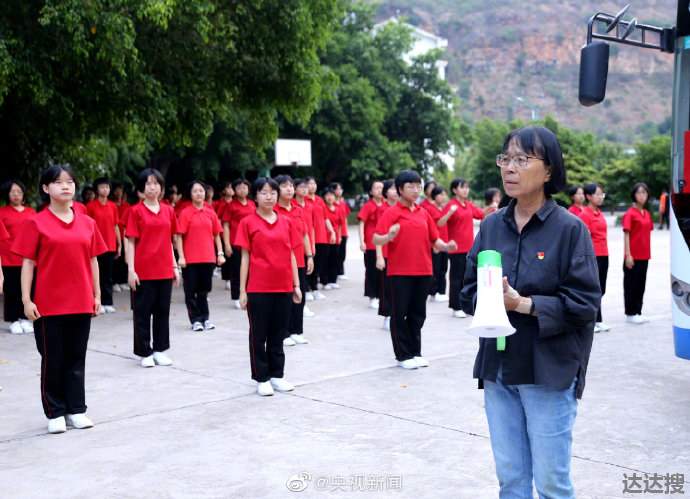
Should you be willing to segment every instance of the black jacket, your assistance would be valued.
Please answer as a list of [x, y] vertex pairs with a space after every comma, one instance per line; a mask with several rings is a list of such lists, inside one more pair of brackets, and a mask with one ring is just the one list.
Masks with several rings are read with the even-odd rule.
[[544, 205], [524, 227], [522, 233], [518, 233], [514, 217], [515, 200], [484, 220], [468, 257], [461, 298], [463, 310], [473, 315], [476, 299], [476, 265], [478, 252], [489, 249], [501, 252], [503, 272], [511, 285], [523, 296], [532, 298], [536, 316], [508, 312], [508, 318], [517, 332], [507, 338], [505, 351], [497, 351], [495, 339], [481, 338], [474, 368], [474, 377], [479, 379], [479, 387], [483, 387], [482, 380], [495, 381], [499, 367], [502, 366], [502, 381], [507, 384], [537, 384], [565, 390], [577, 375], [576, 396], [580, 399], [584, 390], [586, 370], [592, 345], [594, 324], [601, 297], [596, 258], [588, 230], [581, 221], [548, 198]]

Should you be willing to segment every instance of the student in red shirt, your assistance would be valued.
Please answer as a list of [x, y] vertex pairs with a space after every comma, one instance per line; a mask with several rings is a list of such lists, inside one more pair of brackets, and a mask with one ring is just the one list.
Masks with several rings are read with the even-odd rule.
[[[223, 228], [223, 239], [225, 247], [225, 255], [229, 262], [229, 281], [231, 293], [231, 299], [234, 303], [235, 309], [240, 309], [239, 297], [240, 295], [240, 289], [239, 285], [240, 275], [241, 252], [239, 247], [236, 244], [238, 229], [241, 220], [255, 212], [256, 208], [255, 202], [248, 198], [251, 185], [246, 179], [236, 179], [232, 184], [232, 188], [235, 194], [235, 197], [223, 212], [222, 220]], [[226, 289], [228, 289], [228, 282], [226, 279]], [[223, 279], [228, 275], [226, 274]]]
[[164, 188], [164, 178], [158, 170], [146, 167], [139, 175], [136, 184], [137, 191], [144, 195], [144, 200], [131, 208], [126, 228], [127, 246], [127, 258], [129, 273], [128, 281], [132, 290], [134, 337], [134, 354], [142, 358], [141, 363], [142, 367], [167, 366], [172, 365], [172, 361], [164, 352], [170, 348], [169, 331], [169, 315], [173, 282], [178, 286], [180, 278], [179, 269], [175, 261], [172, 241], [177, 231], [176, 220], [173, 209], [170, 205], [158, 201]]
[[24, 222], [35, 215], [35, 211], [31, 207], [25, 206], [25, 185], [17, 180], [10, 180], [4, 184], [1, 190], [3, 200], [8, 204], [0, 208], [0, 224], [4, 225], [9, 237], [5, 239], [0, 238], [0, 256], [2, 263], [2, 272], [4, 276], [4, 320], [10, 323], [10, 333], [15, 334], [34, 333], [33, 324], [25, 316], [21, 299], [21, 274], [22, 258], [11, 252], [11, 242], [17, 237]]
[[484, 196], [485, 203], [484, 214], [485, 217], [497, 211], [501, 203], [502, 198], [502, 194], [499, 188], [491, 187], [485, 191]]
[[344, 267], [347, 254], [347, 241], [349, 236], [348, 229], [348, 217], [351, 212], [350, 206], [344, 198], [343, 195], [344, 192], [342, 186], [339, 182], [335, 182], [330, 185], [336, 195], [336, 201], [335, 203], [340, 212], [342, 220], [342, 233], [338, 253], [338, 279], [343, 280], [348, 280]]
[[177, 226], [179, 237], [175, 240], [178, 254], [178, 266], [182, 269], [183, 285], [185, 296], [185, 302], [192, 329], [197, 332], [215, 329], [215, 325], [210, 322], [207, 294], [212, 290], [213, 271], [216, 265], [222, 265], [225, 261], [221, 238], [222, 228], [215, 212], [205, 202], [206, 195], [205, 184], [199, 181], [193, 181], [189, 186], [186, 194], [191, 200], [191, 204], [181, 211]]
[[381, 293], [380, 287], [382, 283], [381, 271], [376, 268], [376, 247], [373, 242], [373, 236], [379, 219], [385, 209], [383, 198], [383, 182], [379, 180], [374, 180], [371, 184], [369, 191], [370, 198], [362, 207], [358, 214], [359, 226], [360, 249], [364, 254], [365, 277], [364, 284], [364, 296], [369, 297], [369, 308], [379, 308], [379, 297]]
[[[85, 359], [92, 315], [97, 315], [100, 308], [99, 274], [97, 256], [105, 252], [107, 248], [93, 219], [74, 210], [72, 202], [76, 188], [75, 177], [70, 167], [65, 165], [53, 165], [42, 173], [40, 181], [42, 196], [50, 199], [49, 206], [23, 224], [12, 246], [12, 251], [23, 258], [21, 274], [22, 300], [26, 317], [35, 322], [35, 334], [37, 347], [42, 359], [41, 368], [41, 395], [44, 412], [48, 420], [48, 432], [63, 433], [68, 425], [81, 429], [93, 426], [93, 422], [86, 416], [84, 377]], [[35, 272], [35, 291], [31, 295]]]
[[87, 213], [95, 222], [109, 250], [98, 257], [99, 269], [99, 278], [101, 289], [101, 296], [102, 312], [107, 313], [114, 313], [116, 310], [113, 304], [113, 269], [114, 259], [122, 254], [121, 235], [119, 228], [119, 216], [118, 209], [114, 202], [109, 200], [111, 185], [109, 179], [104, 177], [94, 180], [94, 187], [98, 197], [87, 204]]
[[[213, 203], [213, 208], [217, 215], [222, 227], [223, 225], [223, 216], [226, 210], [234, 198], [234, 192], [231, 181], [226, 181], [223, 185], [220, 198]], [[231, 290], [231, 258], [227, 256], [228, 251], [232, 255], [232, 247], [226, 247], [224, 241], [224, 250], [226, 257], [225, 262], [221, 267], [221, 277], [224, 282], [225, 280], [225, 290]]]
[[[379, 298], [378, 315], [384, 317], [382, 329], [390, 332], [390, 314], [392, 297], [391, 280], [386, 274], [385, 270], [387, 264], [388, 250], [387, 246], [375, 245], [376, 259], [376, 267], [380, 272]], [[388, 208], [397, 205], [399, 198], [394, 179], [388, 179], [383, 182], [383, 186], [382, 190], [384, 199], [384, 203], [382, 207], [382, 215]]]
[[[605, 293], [609, 261], [607, 239], [607, 223], [601, 208], [605, 198], [605, 194], [601, 185], [596, 183], [590, 183], [583, 186], [584, 193], [589, 204], [584, 207], [580, 217], [589, 230], [591, 237], [598, 267], [599, 279], [602, 297]], [[602, 322], [601, 304], [597, 313], [597, 317], [594, 329], [595, 333], [611, 330], [609, 326]]]
[[[295, 196], [293, 200], [293, 204], [301, 208], [303, 212], [303, 218], [306, 225], [307, 235], [309, 238], [311, 251], [309, 252], [313, 256], [315, 253], [315, 235], [313, 223], [313, 213], [312, 204], [307, 202], [308, 190], [308, 181], [304, 178], [300, 178], [294, 180], [295, 190]], [[307, 275], [307, 290], [305, 294], [305, 302], [315, 300], [315, 296], [310, 290], [310, 279], [316, 272], [315, 270]], [[304, 317], [312, 317], [316, 315], [309, 309], [308, 305], [305, 304], [303, 312]], [[315, 269], [314, 258], [312, 256], [312, 261]]]
[[582, 186], [577, 185], [569, 188], [568, 191], [568, 195], [572, 202], [571, 206], [567, 210], [574, 215], [579, 217], [583, 210], [584, 206], [585, 198], [584, 191]]
[[[296, 259], [302, 296], [302, 300], [298, 303], [293, 303], [291, 308], [289, 321], [285, 332], [284, 346], [291, 346], [310, 343], [303, 337], [303, 323], [305, 300], [305, 295], [308, 289], [307, 276], [312, 273], [314, 268], [312, 248], [308, 233], [308, 228], [305, 218], [305, 211], [298, 205], [293, 203], [295, 192], [294, 184], [292, 178], [287, 175], [280, 175], [275, 179], [279, 186], [279, 195], [275, 210], [278, 215], [290, 219], [293, 232], [295, 245], [292, 249]], [[298, 178], [299, 183], [303, 182]]]
[[81, 197], [82, 203], [74, 199], [74, 203], [77, 204], [77, 203], [82, 204], [85, 206], [90, 202], [96, 199], [97, 195], [95, 190], [93, 186], [87, 184], [83, 188], [81, 193]]
[[262, 396], [273, 395], [274, 389], [281, 392], [292, 391], [295, 387], [284, 379], [284, 369], [285, 357], [283, 349], [284, 332], [289, 322], [291, 303], [298, 303], [302, 301], [297, 263], [293, 249], [299, 242], [288, 218], [279, 216], [274, 210], [277, 201], [279, 186], [272, 178], [260, 177], [254, 183], [252, 188], [257, 204], [256, 212], [244, 218], [239, 224], [236, 242], [242, 252], [240, 278], [240, 301], [242, 308], [247, 310], [250, 330], [249, 339], [252, 379], [258, 382], [257, 393]]
[[453, 311], [453, 316], [457, 318], [465, 318], [466, 314], [462, 309], [460, 302], [460, 295], [463, 285], [467, 254], [471, 248], [474, 241], [473, 219], [481, 220], [484, 216], [483, 211], [473, 204], [469, 199], [469, 184], [465, 179], [457, 178], [451, 182], [450, 187], [454, 197], [445, 207], [441, 217], [436, 224], [440, 227], [448, 225], [448, 238], [457, 242], [457, 248], [449, 252], [450, 271], [449, 276], [449, 306]]
[[[111, 199], [118, 208], [118, 226], [122, 242], [124, 246], [124, 237], [127, 218], [130, 205], [127, 200], [127, 195], [125, 190], [125, 186], [121, 183], [113, 183], [112, 190]], [[129, 287], [127, 282], [128, 274], [127, 264], [125, 258], [124, 251], [121, 251], [119, 255], [116, 255], [113, 265], [113, 292], [129, 291]]]
[[419, 204], [420, 206], [430, 212], [430, 208], [434, 206], [433, 205], [432, 191], [437, 187], [437, 182], [432, 180], [425, 183], [424, 186], [424, 198]]
[[392, 291], [391, 314], [391, 334], [395, 355], [400, 367], [407, 369], [415, 369], [419, 367], [426, 367], [430, 364], [421, 354], [421, 332], [426, 316], [426, 302], [432, 274], [431, 246], [440, 251], [453, 251], [458, 247], [454, 241], [445, 244], [439, 237], [438, 228], [426, 210], [416, 205], [421, 189], [421, 177], [414, 171], [402, 171], [395, 179], [395, 184], [401, 199], [398, 204], [387, 209], [379, 220], [373, 240], [375, 244], [388, 246], [387, 274], [391, 279]]
[[[446, 280], [446, 276], [448, 269], [448, 253], [432, 250], [432, 255], [433, 275], [432, 284], [429, 291], [430, 299], [436, 302], [447, 302], [449, 299], [446, 293], [447, 284]], [[445, 188], [438, 186], [432, 189], [429, 194], [429, 203], [420, 205], [428, 211], [435, 223], [442, 217], [444, 208], [448, 202], [448, 196]], [[439, 228], [439, 234], [441, 239], [445, 242], [449, 241], [448, 224]]]
[[321, 268], [322, 273], [320, 279], [326, 290], [331, 290], [341, 288], [337, 282], [339, 266], [339, 250], [342, 236], [343, 226], [343, 220], [342, 215], [336, 204], [336, 198], [335, 191], [329, 187], [324, 191], [323, 198], [326, 204], [325, 215], [325, 219], [329, 230], [335, 231], [335, 238], [331, 238], [327, 247], [327, 251], [326, 264]]
[[645, 183], [636, 183], [631, 192], [631, 198], [634, 204], [624, 213], [623, 222], [625, 257], [623, 270], [624, 274], [624, 297], [626, 321], [635, 324], [641, 324], [649, 321], [641, 314], [649, 259], [651, 258], [651, 232], [653, 228], [653, 221], [650, 213], [645, 207], [649, 197], [649, 189]]
[[330, 223], [326, 218], [326, 205], [322, 197], [316, 195], [318, 185], [314, 177], [306, 177], [308, 189], [308, 194], [306, 201], [311, 205], [313, 218], [315, 242], [315, 271], [310, 277], [309, 281], [310, 289], [317, 300], [325, 299], [327, 297], [318, 290], [318, 281], [321, 280], [321, 286], [328, 284], [321, 277], [326, 275], [324, 269], [328, 266], [329, 244], [335, 244], [337, 237]]

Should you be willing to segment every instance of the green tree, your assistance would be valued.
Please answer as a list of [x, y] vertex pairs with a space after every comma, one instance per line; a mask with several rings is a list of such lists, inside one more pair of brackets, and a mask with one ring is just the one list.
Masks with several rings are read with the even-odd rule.
[[671, 158], [671, 153], [672, 141], [670, 135], [657, 135], [648, 142], [636, 144], [637, 157], [637, 161], [639, 165], [640, 177], [636, 180], [646, 182], [650, 189], [650, 195], [658, 198], [663, 188], [668, 189], [670, 184]]

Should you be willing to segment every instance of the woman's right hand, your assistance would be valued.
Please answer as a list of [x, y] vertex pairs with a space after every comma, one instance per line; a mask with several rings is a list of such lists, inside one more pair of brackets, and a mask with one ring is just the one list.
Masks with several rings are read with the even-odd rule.
[[400, 224], [398, 223], [394, 223], [390, 228], [388, 232], [388, 237], [389, 241], [391, 241], [395, 239], [395, 238], [398, 234], [400, 229]]
[[360, 249], [362, 252], [366, 252], [366, 244], [364, 242], [360, 242]]
[[230, 258], [232, 256], [233, 252], [232, 248], [231, 246], [227, 246], [224, 251], [225, 251], [225, 254], [226, 258]]
[[129, 271], [128, 274], [128, 283], [131, 289], [131, 290], [136, 291], [137, 286], [141, 283], [138, 276], [135, 271]]
[[24, 313], [28, 320], [34, 321], [40, 318], [41, 316], [34, 302], [30, 301], [24, 305]]
[[386, 266], [385, 259], [382, 257], [377, 257], [376, 263], [376, 267], [377, 269], [382, 271], [385, 270]]
[[634, 260], [632, 256], [630, 255], [629, 255], [625, 257], [625, 264], [626, 268], [631, 269], [634, 267]]
[[242, 291], [241, 290], [239, 300], [241, 309], [246, 311], [248, 300], [247, 293]]
[[178, 256], [178, 266], [181, 268], [185, 268], [186, 266], [186, 261], [184, 257], [180, 256], [179, 258]]

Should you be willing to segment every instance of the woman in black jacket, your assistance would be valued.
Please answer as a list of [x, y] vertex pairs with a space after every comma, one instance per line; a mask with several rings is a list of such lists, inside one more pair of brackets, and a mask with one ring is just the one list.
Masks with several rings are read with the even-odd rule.
[[582, 396], [597, 310], [601, 299], [596, 261], [589, 233], [581, 220], [570, 215], [550, 198], [565, 186], [566, 176], [560, 145], [553, 132], [541, 127], [526, 127], [512, 132], [506, 137], [502, 154], [496, 156], [506, 194], [512, 198], [509, 205], [484, 221], [468, 258], [462, 298], [464, 311], [473, 312], [476, 303], [477, 287], [477, 253], [489, 249], [501, 252], [504, 280], [504, 304], [516, 333], [505, 338], [505, 343], [482, 337], [474, 368], [474, 376], [484, 390], [485, 406], [500, 489], [500, 498], [531, 498], [533, 479], [539, 496], [555, 499], [575, 497], [570, 475], [572, 435], [578, 400]]

